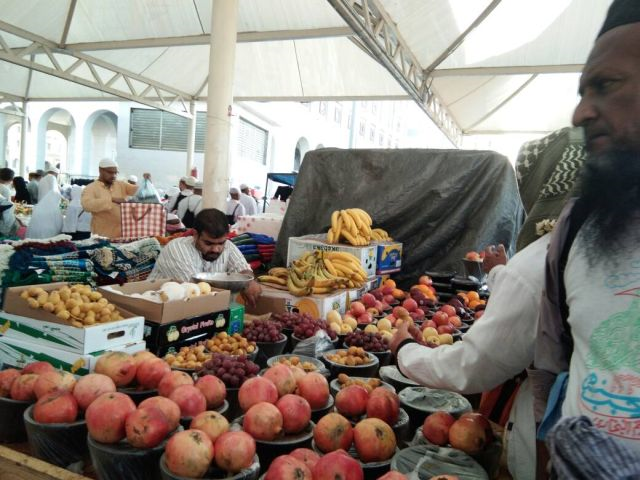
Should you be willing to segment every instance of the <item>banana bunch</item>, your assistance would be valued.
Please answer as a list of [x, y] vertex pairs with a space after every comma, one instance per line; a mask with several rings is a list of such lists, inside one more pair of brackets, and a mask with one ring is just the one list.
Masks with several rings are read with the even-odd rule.
[[383, 229], [379, 228], [376, 228], [371, 230], [371, 238], [372, 240], [381, 241], [393, 241], [393, 238]]
[[359, 288], [363, 286], [367, 278], [366, 274], [357, 258], [348, 252], [326, 252], [316, 251], [314, 252], [307, 252], [299, 259], [294, 261], [290, 268], [279, 267], [270, 269], [267, 275], [259, 276], [256, 280], [278, 289], [287, 290], [292, 294], [298, 296], [305, 296], [313, 294], [327, 294], [341, 288]]
[[364, 246], [369, 245], [372, 237], [372, 220], [368, 213], [361, 209], [355, 208], [343, 210], [335, 210], [331, 216], [331, 227], [327, 233], [327, 243], [331, 244], [340, 243], [341, 239], [350, 244], [356, 246]]

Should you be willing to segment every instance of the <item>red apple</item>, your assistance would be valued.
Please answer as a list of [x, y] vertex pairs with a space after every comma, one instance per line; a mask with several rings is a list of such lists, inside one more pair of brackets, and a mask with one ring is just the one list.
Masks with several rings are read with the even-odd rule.
[[443, 305], [439, 310], [446, 313], [449, 317], [456, 315], [456, 309], [452, 305], [446, 304], [447, 305]]
[[449, 321], [453, 326], [457, 328], [462, 326], [462, 322], [460, 318], [456, 315], [449, 317]]
[[392, 295], [393, 291], [394, 291], [394, 287], [389, 286], [385, 286], [381, 289], [383, 296]]
[[367, 324], [371, 323], [373, 319], [371, 314], [369, 312], [365, 312], [357, 317], [357, 323]]
[[432, 320], [437, 326], [449, 324], [449, 317], [446, 312], [440, 311], [438, 311], [433, 315]]
[[438, 325], [432, 320], [426, 320], [422, 325], [422, 329], [429, 327], [431, 327], [435, 329], [437, 329]]
[[425, 317], [425, 312], [421, 308], [417, 308], [413, 313], [414, 313], [421, 319]]
[[439, 325], [437, 328], [438, 333], [441, 334], [451, 334], [454, 332], [454, 328], [453, 325], [449, 324], [445, 325]]
[[360, 316], [366, 312], [366, 308], [364, 304], [360, 302], [356, 301], [351, 303], [350, 312], [356, 317]]
[[432, 284], [432, 280], [429, 276], [425, 275], [424, 275], [420, 277], [419, 276], [418, 282], [419, 284], [428, 286]]
[[370, 308], [375, 307], [375, 304], [377, 300], [375, 296], [370, 293], [366, 293], [362, 296], [361, 301], [365, 306], [365, 307]]
[[414, 312], [418, 307], [418, 305], [416, 301], [412, 298], [406, 298], [402, 303], [402, 307], [403, 307], [409, 312]]

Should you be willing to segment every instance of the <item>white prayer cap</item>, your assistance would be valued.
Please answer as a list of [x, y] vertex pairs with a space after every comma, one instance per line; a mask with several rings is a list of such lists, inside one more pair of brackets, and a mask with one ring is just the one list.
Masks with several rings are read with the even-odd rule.
[[184, 182], [185, 184], [190, 187], [195, 187], [197, 184], [198, 183], [196, 178], [192, 176], [186, 176]]
[[47, 171], [48, 172], [59, 174], [60, 172], [58, 168], [52, 166], [48, 168]]
[[118, 168], [118, 165], [116, 161], [112, 159], [108, 158], [103, 158], [99, 163], [99, 168]]
[[197, 181], [193, 184], [194, 189], [203, 189], [203, 182]]
[[232, 194], [239, 194], [240, 192], [240, 190], [239, 189], [235, 187], [231, 187], [229, 190], [229, 193]]
[[249, 188], [248, 185], [244, 184], [241, 184], [239, 188], [240, 188], [241, 191]]
[[137, 183], [138, 181], [138, 177], [134, 175], [130, 175], [128, 178], [129, 183], [130, 182]]

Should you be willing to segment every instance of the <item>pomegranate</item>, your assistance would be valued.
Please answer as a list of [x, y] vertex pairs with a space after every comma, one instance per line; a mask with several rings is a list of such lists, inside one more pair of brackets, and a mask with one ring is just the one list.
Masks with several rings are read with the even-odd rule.
[[383, 387], [377, 387], [370, 393], [366, 408], [366, 413], [368, 418], [378, 418], [384, 421], [391, 426], [395, 425], [398, 420], [400, 408], [400, 403], [398, 395], [391, 391]]
[[135, 377], [137, 368], [134, 359], [129, 353], [115, 351], [105, 353], [98, 358], [95, 368], [95, 373], [101, 373], [110, 377], [118, 387], [126, 386], [132, 382]]
[[362, 415], [366, 412], [369, 395], [367, 391], [364, 387], [357, 385], [350, 385], [340, 390], [337, 394], [335, 404], [338, 411], [340, 414], [350, 417], [358, 417]]
[[144, 350], [143, 351], [139, 351], [133, 354], [133, 359], [136, 365], [137, 366], [138, 366], [143, 362], [151, 359], [158, 358], [156, 355], [148, 351]]
[[275, 404], [278, 399], [278, 391], [274, 383], [269, 379], [262, 377], [253, 377], [244, 382], [239, 389], [238, 394], [238, 401], [241, 408], [245, 413], [254, 405], [261, 402], [267, 402], [273, 404]]
[[173, 401], [180, 407], [181, 417], [192, 417], [206, 410], [206, 399], [202, 392], [193, 385], [180, 385], [171, 392], [168, 398]]
[[354, 427], [354, 441], [356, 450], [362, 462], [377, 462], [386, 460], [390, 458], [394, 455], [396, 447], [396, 439], [395, 434], [390, 426], [385, 422], [377, 418], [369, 418], [361, 421]]
[[298, 384], [297, 386], [299, 380], [306, 375], [306, 372], [301, 368], [297, 366], [291, 366], [290, 369], [294, 376], [296, 383], [296, 391], [298, 387]]
[[34, 387], [39, 375], [35, 373], [30, 373], [24, 374], [24, 373], [17, 378], [11, 383], [10, 397], [15, 400], [26, 401], [36, 401], [36, 396], [34, 391]]
[[276, 387], [279, 395], [281, 397], [287, 394], [295, 393], [294, 392], [297, 386], [296, 383], [296, 378], [291, 370], [286, 364], [279, 363], [266, 370], [263, 377], [272, 381]]
[[337, 450], [321, 457], [312, 470], [313, 480], [364, 480], [364, 475], [362, 467], [358, 461], [351, 457], [343, 450]]
[[448, 413], [443, 411], [438, 411], [428, 416], [424, 422], [422, 431], [423, 435], [430, 443], [441, 446], [446, 446], [449, 442], [449, 432], [451, 425], [455, 422], [455, 418]]
[[21, 374], [40, 374], [49, 371], [53, 371], [57, 370], [48, 362], [44, 361], [37, 361], [29, 364], [25, 366], [22, 370]]
[[169, 431], [172, 432], [179, 426], [180, 416], [180, 407], [172, 400], [165, 397], [157, 396], [155, 397], [151, 397], [144, 400], [139, 404], [138, 408], [145, 408], [154, 407], [160, 409], [166, 417], [169, 423]]
[[125, 424], [126, 437], [129, 444], [135, 448], [152, 448], [162, 443], [170, 431], [170, 425], [168, 419], [160, 409], [156, 407], [143, 407], [132, 412], [126, 417]]
[[441, 307], [440, 307], [439, 311], [444, 312], [448, 317], [455, 316], [456, 314], [456, 309], [452, 305], [446, 304]]
[[251, 407], [245, 414], [243, 422], [243, 430], [248, 433], [256, 439], [270, 441], [278, 437], [283, 427], [283, 419], [282, 415], [276, 406], [267, 402], [259, 402]]
[[163, 376], [158, 385], [158, 393], [160, 396], [169, 397], [170, 393], [177, 387], [181, 385], [194, 385], [193, 378], [185, 372], [177, 370], [173, 370]]
[[226, 387], [223, 381], [213, 375], [204, 375], [196, 381], [195, 385], [203, 394], [207, 402], [207, 409], [215, 409], [223, 405], [226, 395]]
[[277, 401], [276, 406], [281, 413], [283, 418], [283, 429], [286, 434], [293, 434], [303, 431], [309, 424], [311, 417], [311, 408], [308, 402], [302, 397], [292, 394], [286, 394]]
[[51, 392], [42, 396], [36, 403], [33, 409], [33, 417], [36, 422], [49, 424], [54, 423], [70, 423], [76, 420], [78, 413], [78, 405], [76, 400], [70, 392], [64, 391], [59, 391], [55, 392]]
[[253, 462], [256, 450], [256, 445], [254, 440], [248, 433], [241, 431], [233, 431], [224, 433], [218, 437], [215, 443], [215, 460], [218, 467], [230, 473], [237, 473], [244, 469], [249, 467]]
[[220, 413], [213, 411], [204, 411], [194, 417], [191, 422], [189, 428], [204, 431], [214, 443], [218, 437], [229, 430], [229, 424], [226, 418]]
[[312, 480], [311, 472], [304, 462], [290, 455], [282, 455], [274, 459], [269, 468], [263, 480]]
[[20, 376], [20, 371], [13, 368], [9, 368], [4, 370], [0, 371], [0, 397], [8, 397], [10, 393], [12, 384], [14, 380]]
[[485, 447], [487, 443], [486, 433], [484, 427], [478, 422], [471, 418], [457, 419], [451, 426], [449, 430], [449, 442], [452, 447], [463, 451], [468, 454], [473, 455], [482, 451]]
[[290, 453], [290, 456], [294, 457], [304, 462], [311, 471], [315, 465], [320, 458], [320, 456], [314, 451], [310, 449], [306, 448], [297, 448]]
[[401, 473], [397, 471], [393, 470], [378, 478], [378, 480], [408, 480], [408, 477]]
[[311, 372], [297, 380], [297, 386], [299, 394], [308, 401], [313, 410], [325, 407], [329, 399], [330, 394], [328, 381], [322, 374], [315, 372]]
[[39, 375], [34, 385], [34, 392], [37, 398], [40, 398], [49, 393], [60, 391], [71, 393], [75, 387], [76, 381], [74, 375], [68, 372], [60, 370], [45, 372]]
[[162, 359], [156, 357], [151, 359], [144, 359], [137, 364], [136, 377], [137, 382], [143, 389], [156, 389], [163, 376], [171, 371], [170, 366]]
[[314, 441], [319, 450], [325, 453], [341, 449], [348, 450], [353, 442], [353, 429], [350, 422], [344, 417], [337, 413], [329, 413], [321, 418], [317, 423], [314, 432]]
[[102, 394], [116, 391], [116, 385], [110, 377], [102, 374], [91, 373], [80, 378], [77, 382], [73, 390], [73, 394], [76, 399], [81, 410], [86, 410], [93, 400], [94, 400]]
[[90, 404], [85, 413], [85, 417], [89, 434], [94, 439], [99, 442], [112, 444], [121, 441], [126, 435], [125, 424], [126, 418], [130, 413], [136, 410], [135, 404], [128, 395], [118, 392], [111, 392], [109, 393], [104, 393], [97, 398]]
[[489, 421], [485, 416], [480, 413], [476, 412], [468, 412], [461, 415], [460, 419], [468, 419], [466, 418], [472, 419], [477, 422], [482, 426], [485, 431], [486, 436], [488, 444], [494, 440], [494, 435], [493, 430]]
[[176, 476], [195, 478], [203, 477], [209, 468], [210, 464], [214, 457], [214, 447], [213, 443], [205, 433], [201, 431], [193, 429], [189, 429], [175, 434], [168, 440], [165, 450], [165, 458], [167, 469]]

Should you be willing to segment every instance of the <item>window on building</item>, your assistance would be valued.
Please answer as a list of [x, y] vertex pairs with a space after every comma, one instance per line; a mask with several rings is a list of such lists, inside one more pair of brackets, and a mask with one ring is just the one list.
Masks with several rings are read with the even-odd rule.
[[325, 101], [321, 101], [319, 104], [319, 113], [324, 116], [328, 115], [327, 114], [327, 102]]
[[337, 124], [341, 124], [342, 120], [342, 105], [338, 103], [335, 104], [334, 115], [334, 120]]
[[352, 115], [350, 113], [347, 118], [347, 129], [351, 130], [353, 121], [352, 119]]
[[[130, 139], [129, 144], [130, 148], [157, 150], [186, 151], [188, 142], [189, 119], [165, 111], [139, 108], [132, 108], [130, 112]], [[196, 112], [195, 152], [204, 152], [204, 140], [206, 132], [206, 112]]]
[[382, 133], [380, 133], [378, 138], [378, 142], [379, 146], [383, 146], [384, 142], [384, 134]]
[[377, 102], [372, 102], [372, 106], [371, 104], [372, 109], [372, 113], [375, 115], [377, 113], [378, 107]]
[[365, 135], [366, 127], [366, 123], [363, 119], [361, 122], [360, 120], [359, 130], [359, 134], [360, 136], [364, 136]]
[[239, 123], [238, 145], [237, 145], [240, 158], [257, 162], [266, 165], [267, 159], [268, 131], [256, 125], [241, 117], [240, 116]]
[[369, 139], [371, 142], [375, 142], [375, 138], [376, 128], [373, 124], [370, 128], [369, 135]]

